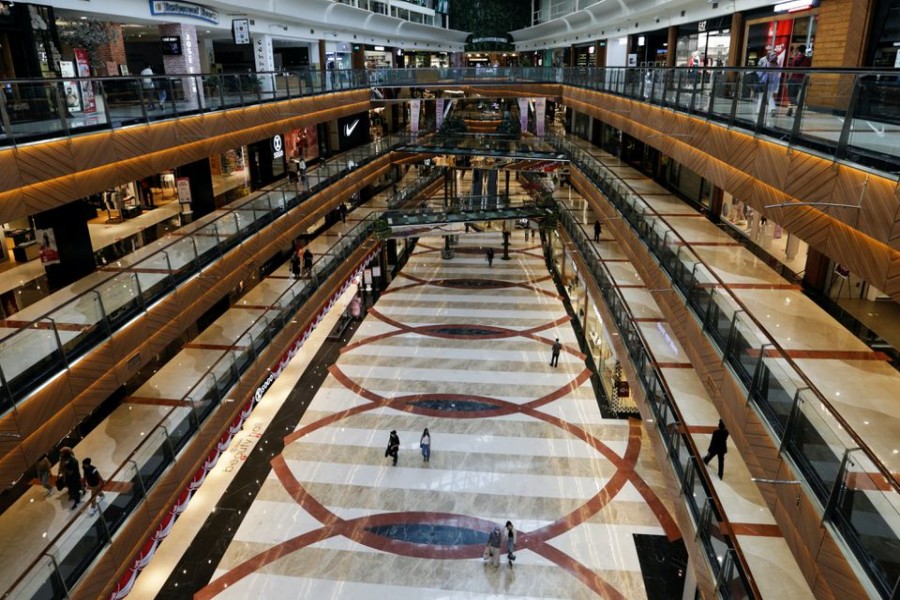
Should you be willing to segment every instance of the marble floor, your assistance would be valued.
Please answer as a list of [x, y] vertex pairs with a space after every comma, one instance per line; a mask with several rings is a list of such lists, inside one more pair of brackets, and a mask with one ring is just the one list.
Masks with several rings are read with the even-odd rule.
[[[602, 417], [568, 317], [546, 270], [538, 243], [514, 235], [509, 259], [486, 264], [483, 248], [501, 246], [501, 233], [489, 231], [462, 235], [453, 260], [440, 258], [441, 239], [422, 238], [405, 268], [381, 296], [329, 372], [294, 431], [286, 436], [284, 451], [272, 460], [272, 468], [208, 584], [197, 591], [194, 598], [354, 598], [395, 597], [639, 598], [646, 597], [645, 574], [634, 537], [652, 536], [667, 545], [680, 539], [669, 508], [670, 501], [641, 423]], [[504, 556], [498, 568], [482, 561], [482, 554], [490, 529], [509, 520], [518, 531], [515, 567]], [[383, 454], [389, 431], [396, 430], [401, 442], [397, 467]], [[549, 366], [550, 345], [557, 336], [564, 345], [558, 368]], [[430, 461], [423, 460], [418, 439], [427, 426], [432, 437]]]

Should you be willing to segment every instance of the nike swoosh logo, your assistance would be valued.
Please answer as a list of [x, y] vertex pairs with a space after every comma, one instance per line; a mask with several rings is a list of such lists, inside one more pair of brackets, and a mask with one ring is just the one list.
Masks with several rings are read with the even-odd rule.
[[353, 132], [358, 125], [360, 120], [358, 119], [351, 124], [345, 125], [344, 133], [346, 138], [352, 136]]

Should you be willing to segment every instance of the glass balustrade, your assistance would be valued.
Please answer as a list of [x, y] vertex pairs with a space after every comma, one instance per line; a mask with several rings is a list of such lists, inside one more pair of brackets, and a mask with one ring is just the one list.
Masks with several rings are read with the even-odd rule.
[[698, 540], [706, 551], [709, 563], [720, 582], [720, 590], [726, 597], [741, 598], [751, 597], [744, 566], [735, 561], [727, 563], [727, 572], [722, 571], [726, 566], [722, 556], [736, 556], [730, 537], [724, 534], [725, 527], [711, 494], [711, 483], [705, 479], [706, 470], [698, 468], [699, 453], [681, 427], [681, 420], [671, 393], [666, 388], [633, 316], [619, 289], [610, 283], [614, 280], [590, 240], [590, 235], [565, 208], [560, 208], [560, 223], [574, 241], [586, 263], [591, 276], [596, 281], [639, 376], [639, 382], [651, 409], [674, 472], [682, 487], [683, 494], [697, 527]]
[[[686, 302], [712, 343], [717, 347], [736, 378], [748, 392], [749, 398], [825, 512], [825, 522], [843, 537], [882, 595], [887, 596], [900, 583], [897, 558], [900, 541], [897, 507], [900, 502], [897, 481], [866, 445], [864, 438], [853, 431], [790, 358], [726, 287], [674, 232], [651, 213], [636, 206], [633, 195], [604, 166], [566, 140], [555, 141], [606, 196], [633, 228], [670, 277], [674, 287], [684, 293]], [[848, 453], [860, 454], [858, 461], [871, 470], [849, 477], [842, 462]], [[877, 536], [862, 533], [857, 527], [866, 520], [881, 523]], [[619, 329], [633, 356], [637, 341], [631, 337], [628, 323]], [[869, 485], [877, 492], [871, 498], [855, 494], [857, 482]], [[862, 506], [853, 523], [854, 503], [840, 504], [840, 500], [858, 498]], [[608, 299], [610, 306], [620, 301]]]
[[[596, 68], [491, 67], [485, 68], [384, 69], [369, 71], [306, 71], [267, 73], [161, 75], [51, 80], [4, 80], [0, 103], [0, 145], [10, 145], [159, 120], [349, 89], [372, 89], [375, 101], [383, 97], [380, 87], [449, 87], [484, 84], [563, 83], [570, 86], [614, 94], [692, 114], [728, 126], [765, 134], [789, 145], [811, 150], [833, 159], [849, 161], [893, 174], [900, 172], [900, 104], [894, 100], [900, 87], [900, 78], [895, 71], [863, 71], [815, 69], [781, 69], [765, 75], [766, 84], [760, 84], [760, 68]], [[66, 88], [76, 81], [95, 98], [87, 110], [74, 111], [66, 104]]]
[[327, 251], [318, 256], [310, 279], [295, 280], [271, 305], [271, 309], [259, 315], [238, 337], [235, 349], [225, 351], [199, 378], [182, 400], [182, 405], [171, 408], [161, 424], [148, 433], [122, 467], [108, 479], [118, 483], [114, 490], [107, 490], [98, 519], [82, 512], [51, 543], [47, 550], [23, 575], [6, 594], [15, 597], [65, 598], [65, 591], [73, 587], [157, 481], [174, 462], [179, 450], [183, 448], [204, 419], [223, 403], [229, 401], [228, 394], [254, 362], [256, 357], [293, 317], [321, 282], [325, 282], [354, 250], [374, 233], [376, 214], [371, 214], [342, 235]]
[[[6, 412], [25, 399], [38, 387], [66, 368], [71, 362], [110, 338], [116, 331], [189, 278], [195, 276], [237, 244], [253, 235], [277, 217], [333, 183], [348, 172], [408, 141], [408, 137], [395, 135], [377, 143], [371, 143], [336, 157], [322, 168], [311, 171], [314, 181], [309, 188], [299, 192], [293, 183], [283, 183], [235, 203], [179, 230], [179, 234], [156, 243], [150, 256], [140, 252], [136, 261], [127, 257], [111, 266], [120, 266], [123, 270], [45, 315], [30, 317], [28, 324], [19, 329], [5, 328], [6, 336], [0, 339], [0, 410]], [[21, 320], [31, 312], [27, 309], [12, 317]]]

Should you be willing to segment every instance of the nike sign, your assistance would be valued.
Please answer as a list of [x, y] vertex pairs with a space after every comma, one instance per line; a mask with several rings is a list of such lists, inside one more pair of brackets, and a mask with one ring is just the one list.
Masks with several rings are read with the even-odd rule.
[[361, 120], [357, 119], [351, 124], [345, 125], [344, 129], [345, 137], [351, 137], [355, 129], [358, 125]]

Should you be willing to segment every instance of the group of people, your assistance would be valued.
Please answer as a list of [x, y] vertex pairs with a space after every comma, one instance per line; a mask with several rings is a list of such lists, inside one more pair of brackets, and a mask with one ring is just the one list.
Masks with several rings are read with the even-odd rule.
[[[299, 279], [301, 276], [306, 277], [311, 277], [313, 264], [313, 254], [307, 246], [306, 248], [297, 248], [292, 252], [290, 260], [290, 269], [294, 279]], [[301, 260], [302, 262], [302, 271], [301, 268]]]
[[[774, 115], [776, 108], [776, 98], [781, 88], [782, 78], [782, 73], [779, 69], [783, 66], [777, 50], [768, 46], [764, 56], [760, 58], [757, 65], [761, 69], [754, 73], [755, 79], [752, 89], [756, 99], [755, 108], [755, 114], [759, 114], [765, 101], [765, 116]], [[792, 71], [785, 74], [785, 82], [787, 87], [788, 105], [787, 116], [792, 116], [796, 107], [800, 101], [799, 97], [805, 75], [802, 71]], [[787, 66], [796, 69], [805, 69], [811, 67], [811, 59], [806, 55], [806, 45], [798, 45], [789, 58]]]
[[[391, 457], [393, 466], [397, 465], [399, 455], [400, 439], [395, 429], [390, 432], [388, 443], [385, 452], [385, 457]], [[423, 462], [430, 462], [431, 451], [430, 453], [431, 440], [430, 433], [427, 426], [420, 437], [420, 448], [423, 458]]]
[[[90, 509], [89, 514], [94, 515], [99, 509], [99, 501], [105, 496], [102, 491], [105, 481], [95, 466], [93, 466], [90, 458], [86, 458], [81, 461], [80, 465], [71, 447], [62, 447], [60, 451], [59, 470], [56, 481], [56, 488], [60, 491], [66, 490], [72, 503], [71, 510], [77, 508], [84, 494], [86, 487], [90, 492]], [[44, 455], [38, 462], [36, 466], [37, 473], [40, 483], [46, 490], [46, 495], [50, 496], [54, 490], [50, 482], [52, 466], [48, 456]]]
[[[499, 527], [495, 527], [490, 534], [484, 552], [484, 562], [489, 563], [498, 568], [500, 559], [500, 551], [502, 543], [502, 535]], [[391, 430], [384, 456], [392, 459], [392, 465], [396, 466], [398, 462], [400, 443], [399, 435], [396, 430]], [[507, 521], [505, 526], [507, 543], [507, 558], [511, 567], [516, 559], [515, 553], [516, 543], [516, 531], [511, 522]], [[420, 437], [419, 445], [424, 462], [430, 462], [431, 450], [431, 436], [427, 426]]]

